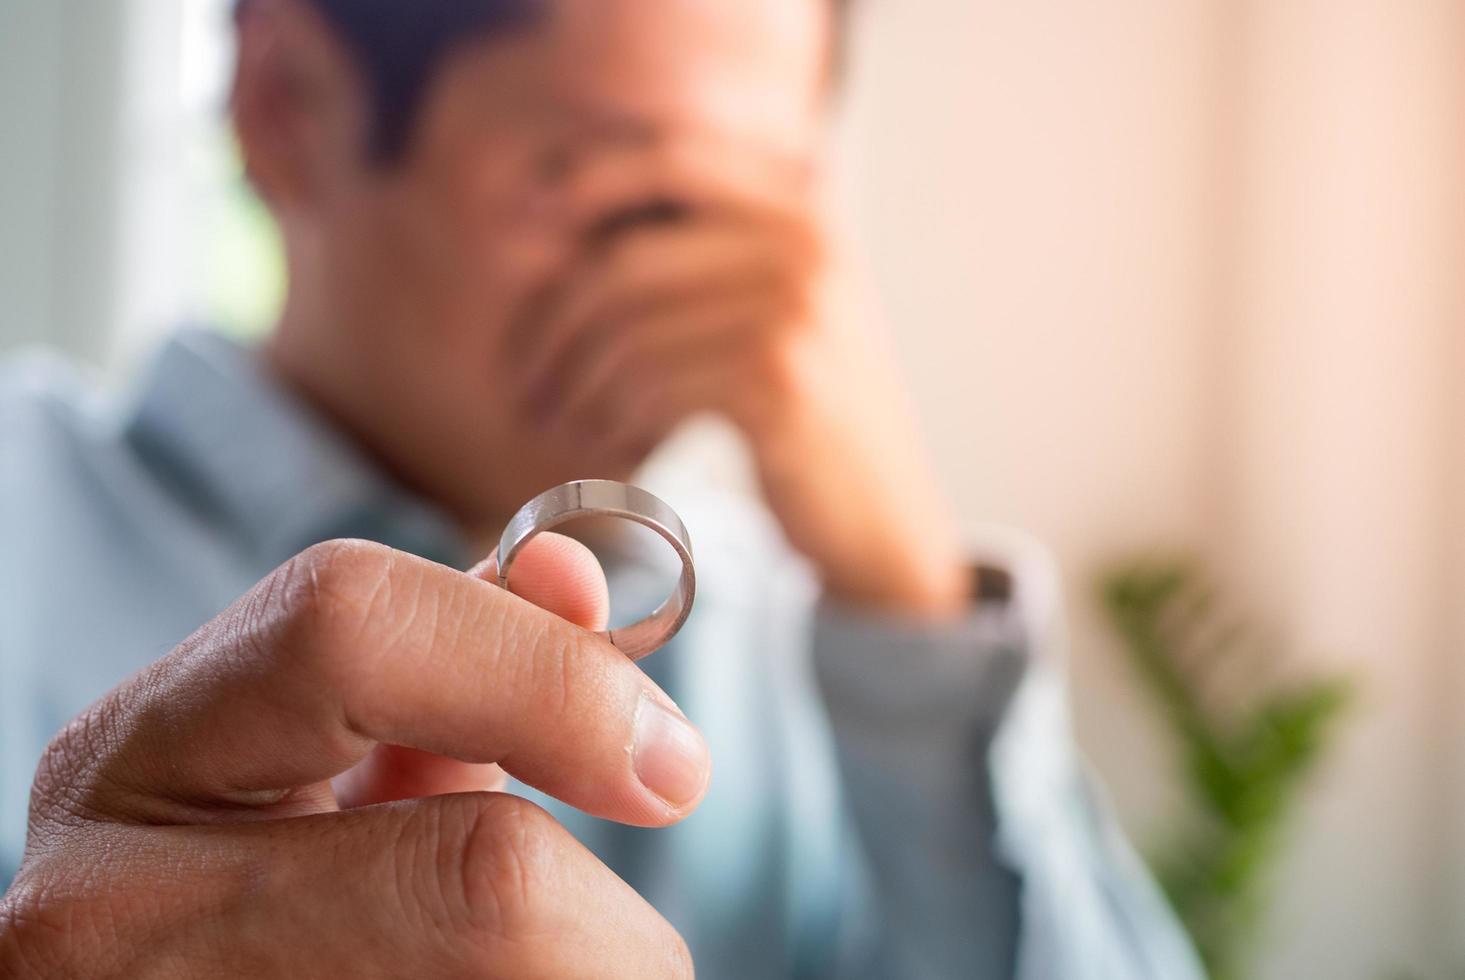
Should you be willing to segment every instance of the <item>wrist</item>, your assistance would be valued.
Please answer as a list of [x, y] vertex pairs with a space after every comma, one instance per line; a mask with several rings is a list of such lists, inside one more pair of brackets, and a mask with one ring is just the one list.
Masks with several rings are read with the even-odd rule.
[[939, 622], [951, 621], [966, 615], [971, 610], [973, 589], [972, 570], [966, 563], [955, 559], [914, 563], [889, 562], [825, 570], [822, 575], [823, 591], [826, 598], [840, 605], [918, 621]]

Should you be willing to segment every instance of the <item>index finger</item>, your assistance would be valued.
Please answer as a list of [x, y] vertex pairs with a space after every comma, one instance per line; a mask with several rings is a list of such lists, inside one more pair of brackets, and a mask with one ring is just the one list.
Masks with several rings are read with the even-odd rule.
[[806, 209], [815, 189], [818, 175], [814, 158], [759, 146], [730, 134], [703, 130], [671, 134], [646, 143], [622, 146], [608, 150], [575, 171], [566, 192], [571, 214], [578, 223], [592, 223], [629, 204], [668, 202], [705, 212], [725, 210], [777, 216]]
[[705, 791], [711, 766], [704, 741], [663, 692], [609, 643], [478, 578], [365, 542], [340, 542], [316, 547], [277, 570], [240, 602], [130, 684], [108, 697], [83, 724], [102, 729], [94, 766], [106, 785], [122, 787], [155, 818], [177, 802], [208, 807], [269, 805], [351, 768], [377, 743], [399, 745], [474, 763], [498, 763], [517, 778], [593, 815], [645, 827], [671, 824], [693, 810]]

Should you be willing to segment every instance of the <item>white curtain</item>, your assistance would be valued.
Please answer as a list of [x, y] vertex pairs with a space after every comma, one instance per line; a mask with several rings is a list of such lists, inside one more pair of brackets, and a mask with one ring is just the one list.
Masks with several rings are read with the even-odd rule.
[[104, 369], [122, 366], [178, 321], [203, 309], [206, 272], [200, 265], [211, 231], [209, 207], [229, 175], [208, 156], [221, 123], [222, 91], [228, 64], [227, 0], [0, 0], [0, 215], [0, 297], [0, 349], [27, 343], [46, 343]]
[[1278, 975], [1346, 976], [1368, 964], [1380, 976], [1391, 955], [1405, 962], [1462, 934], [1465, 812], [1460, 809], [1465, 644], [1450, 614], [1465, 598], [1457, 520], [1465, 505], [1457, 479], [1465, 450], [1460, 379], [1465, 373], [1465, 333], [1461, 128], [1465, 113], [1465, 19], [1459, 2], [1254, 3], [1240, 17], [1237, 206], [1227, 229], [1233, 248], [1231, 323], [1223, 355], [1233, 388], [1218, 545], [1255, 598], [1277, 608], [1295, 646], [1364, 680], [1364, 700], [1338, 766], [1327, 775], [1297, 848], [1287, 894], [1291, 913], [1277, 928], [1312, 941], [1281, 956]]
[[0, 343], [48, 341], [78, 352], [93, 354], [105, 344], [119, 287], [118, 248], [122, 124], [118, 101], [123, 85], [127, 12], [124, 4], [67, 0], [3, 0], [0, 4], [0, 150], [0, 294]]

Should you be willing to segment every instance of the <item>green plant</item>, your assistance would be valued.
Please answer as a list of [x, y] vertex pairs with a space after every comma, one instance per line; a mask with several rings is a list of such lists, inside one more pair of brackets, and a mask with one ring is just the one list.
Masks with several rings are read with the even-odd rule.
[[1183, 562], [1134, 562], [1103, 578], [1102, 600], [1131, 660], [1177, 740], [1190, 813], [1151, 856], [1155, 873], [1189, 932], [1214, 980], [1240, 979], [1265, 921], [1269, 871], [1278, 854], [1284, 831], [1306, 777], [1326, 750], [1353, 687], [1344, 679], [1283, 683], [1276, 680], [1285, 659], [1243, 623], [1219, 610], [1215, 591], [1193, 566]]

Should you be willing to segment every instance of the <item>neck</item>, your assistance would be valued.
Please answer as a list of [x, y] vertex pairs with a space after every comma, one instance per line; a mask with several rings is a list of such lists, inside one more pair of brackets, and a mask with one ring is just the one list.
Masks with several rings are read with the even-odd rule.
[[353, 446], [356, 451], [397, 485], [442, 510], [459, 525], [469, 548], [484, 555], [491, 554], [512, 514], [480, 511], [471, 514], [454, 505], [414, 476], [410, 468], [402, 464], [352, 408], [351, 381], [330, 368], [339, 362], [327, 344], [319, 339], [331, 334], [318, 326], [341, 315], [306, 301], [292, 289], [277, 325], [261, 346], [261, 358], [266, 369], [282, 385]]

